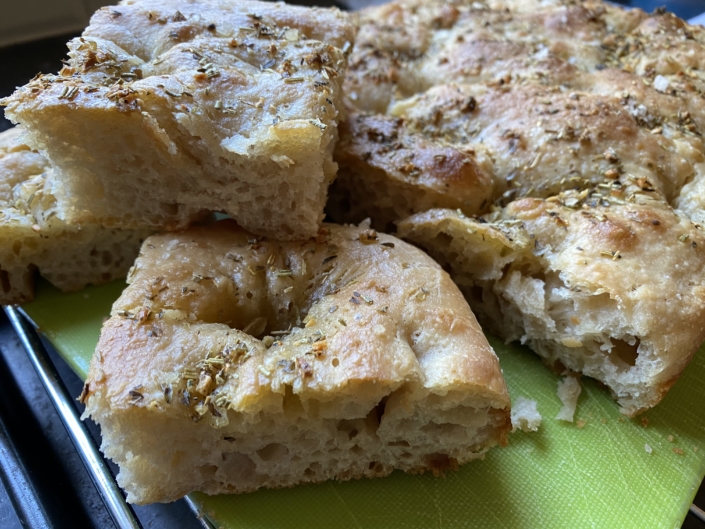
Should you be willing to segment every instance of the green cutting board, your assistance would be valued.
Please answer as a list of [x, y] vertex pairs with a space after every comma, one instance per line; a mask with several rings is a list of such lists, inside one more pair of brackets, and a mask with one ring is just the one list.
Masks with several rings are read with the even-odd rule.
[[[216, 527], [229, 528], [461, 528], [679, 528], [705, 473], [705, 350], [701, 350], [659, 407], [632, 420], [622, 417], [605, 389], [585, 378], [574, 424], [554, 420], [561, 406], [556, 393], [559, 378], [550, 373], [528, 349], [489, 339], [499, 357], [513, 401], [520, 396], [536, 400], [544, 419], [538, 433], [513, 433], [507, 447], [491, 449], [484, 460], [472, 462], [442, 478], [396, 472], [387, 478], [325, 483], [282, 490], [264, 490], [251, 494], [211, 497], [198, 493], [191, 496]], [[80, 376], [85, 377], [101, 326], [125, 284], [118, 282], [66, 295], [43, 282], [39, 285], [36, 300], [22, 308]]]

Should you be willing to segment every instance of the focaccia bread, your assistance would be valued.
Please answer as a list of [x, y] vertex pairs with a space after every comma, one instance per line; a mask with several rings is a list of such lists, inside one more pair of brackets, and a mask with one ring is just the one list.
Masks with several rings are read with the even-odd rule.
[[493, 203], [505, 204], [521, 196], [546, 197], [587, 183], [600, 184], [607, 177], [616, 182], [625, 178], [647, 180], [671, 202], [679, 199], [684, 185], [705, 175], [702, 140], [698, 136], [661, 125], [668, 133], [654, 134], [625, 103], [619, 94], [601, 95], [527, 83], [498, 87], [479, 84], [441, 85], [392, 105], [387, 116], [352, 114], [344, 126], [336, 154], [341, 166], [339, 178], [331, 190], [330, 213], [336, 221], [355, 222], [371, 217], [376, 228], [388, 227], [395, 221], [413, 213], [439, 207], [458, 209], [469, 215], [487, 212]]
[[171, 228], [185, 226], [202, 210], [223, 211], [254, 232], [287, 240], [315, 235], [321, 221], [328, 187], [337, 172], [332, 156], [342, 109], [340, 88], [346, 67], [346, 51], [353, 42], [354, 30], [344, 14], [334, 9], [316, 9], [247, 0], [124, 0], [120, 5], [99, 10], [82, 36], [69, 42], [69, 61], [58, 75], [40, 75], [4, 101], [7, 117], [26, 126], [28, 141], [51, 161], [57, 170], [55, 192], [61, 217], [71, 221], [94, 220], [110, 226]]
[[[390, 224], [388, 198], [375, 193], [359, 194], [359, 190], [388, 188], [398, 181], [397, 169], [380, 168], [378, 152], [425, 146], [416, 155], [444, 149], [462, 153], [493, 182], [490, 200], [460, 201], [461, 194], [448, 188], [446, 196], [426, 192], [423, 184], [405, 193], [398, 209], [424, 211], [431, 207], [453, 207], [469, 215], [487, 212], [494, 202], [503, 205], [520, 196], [548, 197], [585, 180], [599, 184], [604, 176], [645, 178], [663, 191], [668, 202], [700, 220], [704, 220], [705, 196], [700, 190], [705, 173], [701, 131], [705, 129], [705, 75], [697, 68], [705, 59], [705, 31], [661, 10], [649, 16], [639, 10], [628, 11], [599, 2], [455, 2], [406, 0], [364, 10], [358, 15], [359, 31], [345, 84], [352, 126], [346, 126], [335, 156], [347, 165], [332, 189], [330, 213], [337, 222], [355, 222], [369, 216], [381, 226]], [[441, 155], [432, 171], [415, 161], [414, 152], [406, 153], [406, 172], [445, 183], [438, 175], [458, 173]], [[403, 133], [398, 140], [375, 134], [355, 123], [393, 119]], [[486, 196], [485, 182], [464, 178], [464, 195]], [[338, 204], [358, 204], [350, 213]], [[449, 196], [457, 197], [455, 205], [449, 206]]]
[[510, 427], [509, 398], [497, 360], [467, 304], [447, 274], [423, 252], [395, 238], [363, 228], [325, 225], [315, 240], [286, 243], [257, 238], [227, 220], [208, 227], [147, 238], [128, 280], [130, 285], [113, 307], [112, 316], [104, 325], [83, 393], [87, 413], [102, 426], [102, 451], [120, 466], [118, 481], [134, 503], [174, 500], [195, 489], [211, 494], [235, 493], [335, 479], [384, 476], [396, 468], [411, 472], [442, 471], [482, 456], [490, 447], [503, 443]]
[[648, 15], [639, 9], [626, 10], [618, 6], [598, 1], [538, 0], [471, 1], [467, 0], [400, 0], [363, 10], [356, 15], [359, 29], [345, 84], [348, 99], [354, 108], [368, 112], [383, 113], [396, 101], [448, 82], [476, 84], [481, 83], [500, 85], [529, 82], [551, 86], [592, 85], [592, 75], [607, 80], [616, 73], [628, 80], [619, 91], [638, 91], [643, 84], [663, 93], [683, 99], [701, 126], [704, 112], [699, 102], [705, 85], [705, 74], [699, 69], [704, 57], [705, 31], [701, 26], [691, 26], [671, 13], [660, 10]]
[[131, 230], [107, 229], [93, 223], [69, 224], [57, 218], [55, 198], [48, 190], [53, 172], [47, 160], [24, 144], [20, 127], [0, 133], [0, 304], [16, 304], [31, 301], [34, 294], [34, 277], [36, 271], [63, 291], [79, 290], [89, 284], [100, 284], [126, 275], [138, 253], [141, 243], [152, 232], [147, 230]]
[[[447, 265], [486, 327], [506, 339], [526, 342], [550, 364], [584, 373], [601, 380], [611, 389], [625, 414], [634, 415], [656, 404], [682, 371], [703, 339], [703, 267], [699, 223], [705, 219], [704, 76], [699, 68], [705, 59], [705, 31], [659, 9], [650, 15], [597, 2], [439, 1], [403, 0], [360, 12], [360, 27], [346, 83], [350, 122], [398, 122], [399, 139], [369, 134], [357, 125], [346, 125], [335, 156], [349, 164], [331, 190], [331, 216], [338, 222], [354, 222], [369, 216], [377, 227], [399, 222], [399, 232]], [[416, 160], [441, 149], [461, 153], [491, 181], [489, 200], [448, 205], [448, 197], [426, 192], [423, 182], [453, 170], [440, 156], [432, 172]], [[408, 172], [416, 172], [419, 186], [409, 179], [401, 200], [359, 190], [392, 188], [400, 177], [379, 162], [379, 153], [405, 152]], [[465, 195], [485, 196], [489, 187], [465, 179]], [[397, 212], [402, 209], [416, 212], [405, 221]]]
[[336, 159], [339, 164], [338, 178], [331, 188], [327, 210], [333, 220], [357, 223], [372, 217], [376, 229], [394, 231], [394, 221], [417, 212], [436, 207], [459, 209], [470, 214], [486, 209], [493, 199], [494, 187], [489, 159], [477, 159], [473, 150], [438, 141], [434, 138], [419, 133], [415, 126], [403, 118], [357, 114], [349, 115], [347, 122], [341, 124], [341, 136], [336, 148]]
[[702, 228], [674, 212], [655, 190], [625, 189], [626, 201], [601, 188], [588, 187], [580, 191], [568, 191], [547, 199], [521, 198], [485, 217], [471, 219], [453, 210], [437, 209], [415, 215], [399, 223], [399, 235], [421, 246], [450, 271], [486, 330], [498, 336], [527, 344], [559, 372], [566, 368], [595, 378], [609, 387], [625, 415], [635, 415], [657, 404], [680, 375], [705, 337], [705, 239]]

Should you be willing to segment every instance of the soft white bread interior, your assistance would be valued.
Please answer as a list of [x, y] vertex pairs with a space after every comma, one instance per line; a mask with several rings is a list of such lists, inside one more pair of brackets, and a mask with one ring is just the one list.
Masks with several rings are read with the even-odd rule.
[[31, 301], [33, 297], [35, 273], [38, 269], [41, 275], [63, 291], [79, 290], [89, 284], [103, 283], [126, 275], [136, 256], [142, 242], [151, 232], [147, 230], [131, 230], [107, 229], [93, 223], [69, 224], [57, 218], [55, 198], [48, 190], [54, 174], [47, 160], [24, 144], [20, 127], [0, 133], [0, 304], [16, 304]]
[[624, 414], [635, 415], [657, 404], [680, 375], [705, 337], [705, 239], [701, 227], [676, 214], [655, 190], [638, 191], [637, 185], [624, 187], [628, 203], [596, 188], [564, 192], [548, 199], [522, 198], [484, 218], [468, 218], [453, 210], [433, 210], [413, 216], [399, 223], [399, 235], [421, 246], [449, 270], [487, 330], [508, 340], [521, 340], [559, 371], [567, 368], [600, 380], [612, 391]]
[[224, 211], [255, 233], [291, 240], [315, 235], [321, 221], [328, 187], [338, 168], [331, 158], [341, 114], [340, 88], [346, 65], [345, 52], [353, 42], [354, 30], [344, 14], [334, 9], [314, 9], [266, 2], [206, 0], [135, 0], [99, 10], [82, 36], [69, 42], [69, 61], [59, 74], [39, 76], [4, 100], [7, 117], [26, 126], [28, 141], [52, 162], [56, 169], [56, 193], [61, 217], [73, 221], [91, 219], [110, 226], [168, 228], [185, 226], [203, 210]]
[[195, 489], [209, 493], [236, 493], [334, 479], [383, 476], [396, 468], [411, 472], [430, 470], [438, 472], [482, 456], [492, 445], [503, 444], [510, 425], [509, 398], [496, 357], [462, 295], [446, 273], [423, 252], [395, 238], [361, 228], [326, 225], [317, 238], [305, 242], [285, 243], [255, 238], [228, 220], [212, 226], [148, 238], [128, 280], [130, 285], [113, 307], [112, 316], [104, 325], [83, 394], [87, 413], [102, 426], [102, 451], [120, 466], [118, 480], [132, 502], [172, 501]]

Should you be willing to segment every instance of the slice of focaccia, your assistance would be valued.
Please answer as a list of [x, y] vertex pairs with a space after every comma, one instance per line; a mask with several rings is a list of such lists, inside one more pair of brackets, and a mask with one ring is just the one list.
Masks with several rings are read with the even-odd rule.
[[30, 302], [34, 294], [34, 274], [38, 268], [41, 275], [63, 291], [77, 290], [89, 284], [98, 284], [125, 276], [137, 255], [141, 243], [151, 232], [147, 230], [106, 229], [94, 223], [70, 224], [57, 218], [55, 198], [48, 190], [53, 173], [48, 161], [23, 143], [21, 129], [14, 128], [0, 134], [0, 305]]
[[147, 238], [125, 289], [104, 326], [84, 390], [86, 412], [102, 426], [102, 450], [120, 466], [118, 480], [132, 502], [172, 501], [195, 489], [209, 493], [235, 493], [335, 479], [384, 476], [396, 468], [411, 472], [430, 470], [438, 472], [479, 457], [495, 444], [503, 444], [509, 427], [509, 397], [495, 356], [462, 295], [446, 273], [423, 252], [393, 237], [361, 228], [326, 225], [315, 240], [286, 243], [257, 238], [227, 220], [213, 226]]
[[624, 195], [627, 201], [589, 189], [569, 191], [547, 199], [522, 198], [486, 217], [471, 219], [453, 210], [433, 210], [410, 217], [399, 224], [399, 235], [421, 246], [449, 270], [487, 330], [508, 340], [521, 340], [558, 370], [565, 368], [592, 376], [611, 389], [624, 414], [634, 415], [656, 405], [674, 383], [705, 337], [705, 239], [701, 227], [675, 213], [653, 190]]
[[332, 157], [341, 110], [340, 89], [346, 65], [344, 49], [350, 48], [354, 33], [344, 14], [335, 9], [315, 9], [264, 2], [207, 0], [135, 0], [99, 10], [82, 36], [69, 42], [69, 61], [58, 75], [41, 75], [4, 100], [7, 116], [26, 127], [28, 141], [50, 160], [56, 169], [56, 193], [60, 216], [72, 221], [91, 219], [113, 226], [170, 228], [187, 225], [202, 210], [224, 211], [252, 231], [286, 240], [314, 236], [322, 219], [327, 189], [337, 170]]

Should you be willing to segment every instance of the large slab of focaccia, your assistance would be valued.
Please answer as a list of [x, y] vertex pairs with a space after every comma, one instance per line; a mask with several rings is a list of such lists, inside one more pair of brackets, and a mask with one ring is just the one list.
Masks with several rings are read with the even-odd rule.
[[449, 2], [412, 0], [392, 3], [359, 12], [360, 27], [345, 86], [351, 112], [335, 154], [341, 163], [340, 176], [331, 193], [330, 213], [339, 221], [355, 221], [369, 216], [377, 227], [391, 228], [401, 219], [401, 235], [427, 249], [452, 271], [484, 325], [505, 338], [525, 342], [556, 368], [583, 372], [600, 380], [612, 390], [625, 413], [635, 414], [656, 404], [674, 382], [705, 336], [705, 259], [700, 222], [705, 218], [705, 160], [701, 132], [705, 129], [703, 64], [705, 31], [660, 10], [649, 15], [639, 10], [627, 11], [599, 2]]

